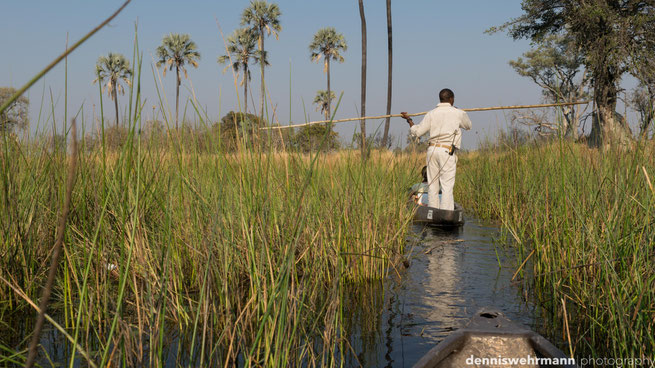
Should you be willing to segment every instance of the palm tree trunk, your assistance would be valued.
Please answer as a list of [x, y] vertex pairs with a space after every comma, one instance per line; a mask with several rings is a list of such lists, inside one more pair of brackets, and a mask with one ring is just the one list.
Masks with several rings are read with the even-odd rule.
[[248, 106], [248, 102], [247, 104], [248, 98], [247, 94], [248, 84], [248, 68], [247, 64], [244, 64], [244, 104], [245, 108], [244, 109], [244, 113], [247, 114]]
[[114, 84], [114, 88], [112, 92], [115, 106], [116, 125], [117, 128], [119, 125], [119, 114], [117, 98], [117, 87], [115, 82]]
[[[387, 103], [386, 114], [389, 115], [391, 114], [392, 86], [392, 66], [393, 62], [392, 31], [391, 0], [386, 0], [387, 21], [388, 45], [388, 74], [387, 97]], [[382, 141], [382, 146], [387, 149], [388, 146], [388, 136], [390, 125], [390, 117], [387, 117], [386, 119]]]
[[180, 80], [179, 67], [176, 67], [176, 114], [176, 118], [175, 122], [176, 126], [176, 131], [178, 128], [179, 108], [179, 94]]
[[265, 69], [264, 46], [264, 30], [261, 24], [259, 28], [260, 38], [260, 55], [261, 77], [261, 110], [260, 117], [261, 115], [260, 123], [263, 123], [264, 117], [264, 113], [265, 91]]
[[[358, 0], [359, 4], [359, 9], [361, 24], [362, 53], [361, 76], [361, 115], [362, 117], [366, 116], [366, 80], [367, 58], [367, 46], [366, 23], [363, 4], [363, 0]], [[366, 120], [362, 119], [360, 122], [361, 130], [361, 149], [362, 157], [365, 157], [366, 147]]]
[[326, 120], [330, 119], [331, 115], [331, 99], [330, 78], [330, 57], [326, 55], [327, 75], [327, 116]]

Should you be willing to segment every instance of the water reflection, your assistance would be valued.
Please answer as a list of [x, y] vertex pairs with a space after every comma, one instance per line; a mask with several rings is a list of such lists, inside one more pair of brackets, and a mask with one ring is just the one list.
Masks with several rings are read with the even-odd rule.
[[514, 258], [495, 246], [493, 239], [499, 236], [497, 228], [473, 220], [457, 231], [444, 231], [437, 229], [417, 227], [413, 228], [414, 238], [408, 252], [410, 267], [406, 270], [393, 273], [383, 286], [385, 298], [377, 328], [356, 329], [351, 340], [359, 361], [348, 362], [354, 365], [396, 367], [411, 366], [424, 354], [454, 330], [462, 327], [475, 312], [484, 306], [492, 306], [502, 311], [511, 319], [529, 326], [534, 324], [535, 307], [524, 301], [516, 287], [509, 284], [516, 266]]

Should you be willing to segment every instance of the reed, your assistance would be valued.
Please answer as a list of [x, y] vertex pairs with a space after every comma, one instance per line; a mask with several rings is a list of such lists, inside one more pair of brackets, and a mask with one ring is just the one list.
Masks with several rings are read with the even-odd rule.
[[[631, 148], [617, 147], [598, 150], [563, 140], [545, 144], [528, 144], [516, 147], [501, 144], [489, 149], [462, 155], [458, 171], [457, 197], [470, 209], [483, 218], [494, 219], [500, 223], [520, 255], [517, 266], [529, 257], [527, 264], [515, 276], [534, 280], [535, 294], [543, 307], [551, 336], [566, 342], [570, 331], [571, 350], [576, 354], [610, 357], [651, 357], [655, 349], [655, 340], [652, 335], [655, 313], [652, 307], [655, 300], [652, 245], [655, 238], [655, 192], [652, 185], [652, 177], [655, 173], [654, 147], [652, 142], [640, 143]], [[564, 321], [564, 307], [568, 313], [568, 321]]]
[[[104, 111], [100, 104], [100, 130], [96, 137], [80, 136], [74, 189], [71, 195], [67, 227], [63, 230], [62, 254], [53, 286], [37, 363], [100, 366], [232, 366], [340, 365], [350, 354], [347, 326], [348, 302], [361, 284], [382, 280], [402, 256], [411, 213], [406, 204], [406, 190], [415, 180], [422, 157], [374, 151], [365, 163], [356, 151], [305, 154], [292, 151], [275, 151], [270, 144], [250, 144], [239, 137], [236, 151], [227, 150], [219, 131], [211, 127], [195, 96], [188, 103], [197, 127], [145, 135], [141, 89], [142, 56], [135, 36], [132, 80], [124, 127], [105, 129]], [[21, 140], [4, 133], [0, 145], [0, 281], [0, 365], [23, 365], [40, 293], [57, 228], [56, 218], [65, 200], [68, 151], [65, 137], [49, 139], [44, 131]], [[159, 110], [166, 119], [165, 98], [159, 98]]]
[[[51, 298], [50, 314], [70, 336], [67, 361], [71, 364], [86, 355], [101, 367], [109, 362], [161, 366], [170, 361], [171, 330], [181, 334], [176, 359], [200, 365], [239, 361], [245, 365], [336, 364], [340, 355], [349, 353], [343, 323], [344, 285], [383, 279], [394, 261], [402, 253], [411, 212], [405, 207], [405, 190], [416, 177], [417, 157], [378, 152], [364, 165], [356, 152], [306, 155], [290, 152], [283, 153], [250, 151], [227, 154], [217, 145], [214, 153], [198, 153], [193, 139], [147, 142], [136, 134], [138, 121], [134, 116], [127, 143], [119, 150], [79, 150], [77, 184], [72, 194], [68, 227], [64, 234], [63, 253]], [[45, 269], [56, 227], [55, 219], [65, 194], [66, 155], [61, 147], [54, 151], [46, 141], [4, 143], [0, 161], [5, 173], [0, 184], [1, 235], [0, 290], [4, 346], [25, 347], [26, 331], [16, 324], [17, 316], [34, 313], [29, 303], [36, 300], [46, 276]], [[10, 358], [20, 361], [22, 354]]]

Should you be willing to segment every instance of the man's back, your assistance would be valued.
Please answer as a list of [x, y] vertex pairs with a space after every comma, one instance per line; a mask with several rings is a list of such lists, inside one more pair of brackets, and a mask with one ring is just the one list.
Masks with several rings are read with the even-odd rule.
[[410, 133], [417, 136], [421, 136], [429, 132], [429, 142], [440, 144], [453, 144], [457, 147], [461, 147], [461, 128], [469, 130], [471, 127], [471, 122], [467, 114], [462, 110], [455, 108], [449, 103], [439, 103], [436, 108], [428, 112], [419, 125], [411, 126]]
[[[412, 120], [406, 112], [401, 112], [401, 116], [406, 119], [410, 127], [410, 135], [420, 136], [430, 132], [429, 145], [427, 152], [427, 176], [429, 187], [429, 206], [446, 210], [454, 210], [453, 188], [455, 180], [457, 156], [451, 146], [460, 147], [461, 141], [461, 129], [470, 129], [472, 124], [468, 116], [464, 111], [454, 108], [454, 94], [451, 89], [444, 88], [439, 93], [440, 102], [434, 110], [428, 112], [420, 124], [414, 125]], [[440, 199], [439, 190], [443, 191]]]

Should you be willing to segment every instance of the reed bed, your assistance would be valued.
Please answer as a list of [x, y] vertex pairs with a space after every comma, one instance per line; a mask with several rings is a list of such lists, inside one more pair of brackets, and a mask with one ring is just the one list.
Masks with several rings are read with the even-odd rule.
[[[98, 133], [81, 136], [74, 156], [65, 143], [72, 140], [65, 121], [63, 135], [50, 140], [41, 127], [54, 120], [54, 103], [49, 121], [37, 121], [37, 134], [20, 138], [3, 130], [0, 137], [0, 366], [24, 366], [35, 313], [48, 270], [57, 224], [65, 198], [68, 162], [72, 157], [77, 163], [69, 213], [64, 232], [61, 256], [46, 318], [46, 331], [40, 340], [38, 361], [43, 365], [92, 366], [332, 366], [356, 359], [349, 344], [352, 300], [377, 306], [380, 298], [363, 290], [379, 282], [401, 261], [412, 211], [406, 205], [406, 189], [417, 180], [422, 156], [373, 151], [364, 161], [357, 151], [305, 154], [284, 150], [284, 137], [234, 131], [235, 139], [227, 145], [218, 125], [213, 126], [195, 98], [189, 100], [194, 128], [149, 130], [142, 113], [144, 105], [140, 87], [142, 58], [135, 29], [132, 75], [122, 127], [107, 129], [101, 97]], [[166, 126], [170, 126], [163, 90], [158, 89], [159, 107]], [[81, 130], [86, 126], [83, 106], [78, 113]]]
[[494, 148], [461, 155], [456, 197], [480, 217], [498, 220], [519, 255], [517, 278], [534, 279], [535, 297], [544, 308], [547, 326], [551, 326], [550, 335], [567, 345], [566, 351], [578, 356], [625, 358], [651, 358], [655, 352], [655, 339], [652, 333], [655, 326], [655, 274], [653, 270], [655, 229], [655, 191], [653, 187], [655, 161], [653, 141], [625, 148], [590, 149], [583, 145], [561, 141], [545, 144], [528, 144], [520, 146], [499, 145]]
[[[402, 255], [411, 214], [406, 205], [406, 190], [416, 179], [420, 156], [373, 152], [365, 163], [356, 152], [346, 151], [330, 154], [275, 153], [250, 150], [228, 155], [216, 143], [214, 152], [199, 153], [192, 141], [145, 142], [137, 133], [135, 119], [128, 140], [119, 151], [80, 149], [77, 175], [50, 312], [60, 342], [66, 347], [58, 358], [72, 365], [84, 362], [92, 366], [116, 364], [155, 366], [175, 365], [217, 366], [237, 364], [245, 366], [339, 365], [350, 352], [345, 324], [350, 308], [343, 300], [351, 300], [359, 284], [383, 279]], [[0, 278], [0, 363], [22, 365], [29, 336], [35, 308], [30, 303], [37, 301], [45, 278], [58, 215], [63, 201], [67, 171], [65, 146], [54, 148], [42, 138], [28, 144], [4, 138], [0, 162], [4, 169], [0, 186]], [[58, 359], [44, 340], [40, 362]]]

